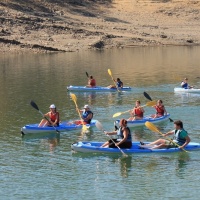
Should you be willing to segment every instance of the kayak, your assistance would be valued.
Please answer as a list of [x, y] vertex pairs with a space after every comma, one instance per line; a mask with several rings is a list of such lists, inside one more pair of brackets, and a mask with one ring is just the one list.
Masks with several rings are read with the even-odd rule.
[[[63, 132], [72, 130], [77, 129], [81, 129], [82, 127], [82, 125], [78, 125], [68, 122], [63, 122], [57, 127], [47, 127], [49, 126], [43, 127], [38, 127], [39, 124], [31, 124], [25, 125], [25, 126], [21, 128], [21, 134], [23, 135], [35, 133], [48, 132], [57, 132], [55, 131]], [[92, 126], [95, 126], [96, 120], [92, 120], [90, 124], [86, 125], [88, 128]]]
[[[130, 127], [144, 126], [146, 124], [144, 123], [148, 121], [154, 124], [162, 122], [168, 120], [170, 116], [169, 112], [168, 114], [158, 118], [155, 118], [155, 119], [150, 116], [151, 115], [145, 116], [144, 116], [142, 120], [139, 120], [127, 121], [127, 126]], [[115, 120], [116, 124], [120, 124], [119, 123], [120, 120], [116, 120], [116, 122]]]
[[[67, 90], [70, 91], [90, 91], [103, 92], [107, 92], [105, 91], [110, 92], [114, 92], [118, 90], [116, 88], [111, 88], [98, 86], [94, 87], [79, 86], [75, 86], [69, 85], [71, 86], [67, 86]], [[122, 91], [130, 91], [131, 89], [131, 87], [124, 87], [120, 89], [119, 90]]]
[[194, 88], [188, 89], [177, 87], [175, 89], [174, 87], [174, 92], [188, 93], [200, 93], [200, 89], [196, 89]]
[[[89, 142], [85, 141], [87, 142], [78, 142], [71, 145], [71, 149], [74, 151], [78, 152], [91, 153], [121, 153], [121, 151], [117, 148], [109, 148], [101, 147], [101, 145], [105, 142]], [[173, 152], [177, 152], [182, 151], [181, 149], [177, 148], [170, 148], [156, 149], [142, 148], [140, 144], [140, 142], [132, 142], [132, 147], [129, 149], [121, 149], [125, 154], [134, 153], [162, 153]], [[184, 149], [189, 151], [194, 150], [196, 150], [200, 148], [200, 144], [198, 143], [190, 142]], [[150, 142], [145, 142], [145, 144], [148, 144]]]

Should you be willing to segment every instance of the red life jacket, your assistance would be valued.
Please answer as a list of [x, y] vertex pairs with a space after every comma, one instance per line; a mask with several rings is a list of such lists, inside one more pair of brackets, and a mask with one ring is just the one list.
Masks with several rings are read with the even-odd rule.
[[59, 117], [59, 113], [58, 112], [54, 113], [50, 112], [49, 116], [51, 121], [54, 122], [56, 121], [58, 115], [57, 125], [58, 123], [59, 125], [59, 120], [60, 122]]
[[155, 108], [157, 112], [157, 114], [162, 115], [163, 116], [165, 111], [164, 110], [164, 106], [163, 105], [161, 106], [157, 106], [156, 104]]
[[135, 107], [134, 111], [136, 116], [143, 118], [143, 113], [141, 109], [136, 107]]
[[90, 80], [90, 86], [95, 87], [96, 85], [96, 83], [95, 79], [91, 79], [93, 80]]

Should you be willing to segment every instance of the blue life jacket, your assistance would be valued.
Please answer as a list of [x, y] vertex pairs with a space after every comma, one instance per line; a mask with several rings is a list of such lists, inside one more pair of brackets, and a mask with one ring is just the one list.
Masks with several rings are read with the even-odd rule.
[[187, 84], [189, 83], [185, 83], [180, 87], [187, 89], [189, 85]]
[[123, 84], [123, 82], [122, 81], [118, 81], [117, 84], [117, 86], [118, 88], [122, 86]]
[[186, 141], [186, 139], [181, 137], [181, 133], [184, 132], [187, 134], [187, 130], [186, 132], [183, 128], [182, 130], [175, 130], [174, 135], [174, 137], [178, 144], [181, 145], [185, 143]]
[[[121, 126], [117, 132], [118, 139], [122, 140], [124, 137], [122, 129], [122, 128]], [[129, 131], [128, 136], [126, 142], [128, 141], [132, 142], [132, 139], [131, 132], [129, 128], [130, 127], [126, 127], [128, 130]]]
[[[86, 122], [87, 124], [91, 124], [90, 123], [93, 117], [93, 113], [91, 111], [85, 111], [82, 113], [82, 117], [85, 123]], [[87, 120], [85, 119], [87, 118], [89, 114], [91, 114], [92, 113], [92, 118]]]

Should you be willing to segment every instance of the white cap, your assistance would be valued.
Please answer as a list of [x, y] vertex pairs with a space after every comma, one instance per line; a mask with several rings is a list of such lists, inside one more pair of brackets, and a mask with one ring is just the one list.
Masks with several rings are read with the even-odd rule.
[[56, 108], [56, 107], [53, 103], [52, 106], [51, 104], [49, 108]]
[[85, 108], [89, 108], [88, 104], [87, 106], [86, 104], [84, 107], [85, 110]]

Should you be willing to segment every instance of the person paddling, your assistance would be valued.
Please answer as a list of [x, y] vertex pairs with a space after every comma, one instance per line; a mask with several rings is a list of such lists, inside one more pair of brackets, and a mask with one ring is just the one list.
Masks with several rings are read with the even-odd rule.
[[111, 85], [107, 87], [111, 89], [112, 87], [113, 89], [116, 88], [116, 85], [118, 89], [124, 88], [123, 87], [123, 82], [119, 79], [121, 78], [117, 78], [115, 81], [113, 78], [113, 81], [117, 84], [115, 85]]
[[83, 121], [79, 120], [75, 121], [74, 123], [78, 125], [85, 124], [83, 125], [90, 124], [93, 117], [93, 113], [90, 109], [89, 105], [85, 105], [83, 109], [84, 110], [78, 110], [82, 113], [82, 117], [81, 115]]
[[107, 135], [117, 135], [118, 138], [116, 139], [111, 139], [103, 144], [101, 147], [117, 148], [117, 146], [121, 148], [131, 148], [132, 144], [132, 139], [131, 132], [129, 128], [128, 126], [127, 128], [127, 120], [123, 119], [120, 120], [120, 125], [119, 130], [111, 132], [105, 132], [107, 131], [103, 132]]
[[88, 83], [89, 84], [85, 87], [96, 87], [96, 80], [92, 77], [94, 76], [89, 76]]
[[158, 100], [156, 105], [154, 106], [153, 106], [156, 110], [156, 114], [155, 114], [150, 117], [154, 118], [158, 118], [161, 117], [168, 114], [167, 113], [167, 112], [163, 104], [163, 101], [162, 100]]
[[143, 119], [144, 112], [145, 112], [143, 108], [140, 104], [141, 104], [140, 100], [136, 100], [135, 105], [135, 106], [131, 112], [130, 111], [131, 116], [132, 117], [128, 118], [128, 121], [136, 120], [140, 120]]
[[178, 144], [180, 149], [184, 149], [187, 144], [189, 144], [191, 140], [189, 136], [188, 135], [187, 131], [184, 130], [182, 121], [178, 120], [173, 122], [175, 123], [174, 124], [175, 130], [170, 131], [165, 134], [164, 133], [164, 137], [168, 136], [169, 135], [174, 135], [173, 142], [170, 141], [165, 139], [159, 139], [151, 143], [145, 145], [142, 142], [141, 147], [148, 147], [148, 146], [152, 149], [169, 148], [173, 148], [178, 146], [175, 144]]
[[189, 78], [184, 78], [184, 79], [181, 83], [181, 87], [186, 89], [190, 89], [194, 87], [193, 86], [189, 86], [188, 81], [187, 83], [188, 79]]
[[52, 126], [56, 127], [54, 126], [59, 126], [59, 112], [57, 112], [56, 108], [57, 107], [53, 104], [49, 106], [50, 110], [48, 113], [44, 114], [44, 117], [48, 117], [49, 119], [49, 121], [45, 120], [47, 119], [42, 119], [39, 125], [37, 126], [41, 127], [48, 126]]

